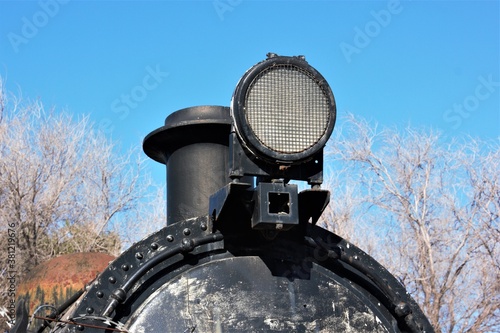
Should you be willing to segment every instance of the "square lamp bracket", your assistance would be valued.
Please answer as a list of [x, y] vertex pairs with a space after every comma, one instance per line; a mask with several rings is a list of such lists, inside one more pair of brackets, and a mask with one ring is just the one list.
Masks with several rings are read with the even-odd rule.
[[293, 226], [299, 224], [298, 193], [297, 185], [293, 184], [284, 184], [283, 182], [265, 183], [260, 182], [256, 187], [254, 194], [254, 202], [255, 204], [251, 224], [253, 229], [265, 229], [288, 230]]

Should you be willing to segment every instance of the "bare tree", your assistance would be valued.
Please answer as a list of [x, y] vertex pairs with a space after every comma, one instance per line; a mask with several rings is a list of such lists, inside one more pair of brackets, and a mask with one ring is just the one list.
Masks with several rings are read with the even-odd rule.
[[[166, 219], [159, 214], [151, 215], [138, 214], [148, 209], [157, 212], [165, 210], [153, 207], [146, 197], [147, 192], [151, 190], [150, 178], [144, 173], [144, 159], [137, 150], [125, 155], [118, 155], [113, 144], [93, 128], [88, 118], [75, 119], [65, 112], [46, 111], [40, 102], [23, 103], [13, 96], [7, 97], [4, 91], [0, 89], [0, 225], [1, 244], [6, 244], [7, 237], [15, 240], [15, 267], [18, 273], [16, 283], [38, 263], [56, 255], [71, 252], [107, 252], [116, 255], [121, 251], [121, 238], [133, 239], [136, 235], [130, 235], [131, 226], [162, 226]], [[5, 248], [0, 257], [3, 276], [8, 262]], [[154, 201], [153, 203], [164, 207], [164, 202]], [[0, 290], [4, 296], [6, 290]]]
[[[402, 132], [387, 129], [381, 130], [351, 116], [338, 132], [329, 149], [332, 170], [338, 170], [349, 186], [356, 183], [357, 191], [343, 192], [342, 180], [334, 182], [330, 212], [325, 223], [334, 230], [340, 230], [342, 236], [355, 242], [374, 256], [401, 280], [420, 305], [436, 329], [443, 332], [498, 332], [500, 328], [500, 237], [499, 228], [500, 198], [500, 148], [498, 143], [488, 143], [470, 138], [466, 140], [446, 140], [436, 132], [407, 128]], [[343, 224], [352, 224], [354, 227], [338, 227], [339, 221]]]

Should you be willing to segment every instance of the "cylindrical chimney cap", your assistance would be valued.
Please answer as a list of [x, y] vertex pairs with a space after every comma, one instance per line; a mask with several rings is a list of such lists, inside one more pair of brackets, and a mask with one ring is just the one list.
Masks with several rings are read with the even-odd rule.
[[231, 121], [229, 107], [219, 106], [196, 106], [179, 110], [168, 116], [165, 121], [165, 125], [155, 130], [146, 136], [143, 143], [143, 149], [147, 156], [160, 163], [166, 164], [169, 157], [177, 148], [191, 144], [201, 142], [210, 142], [219, 143], [227, 145], [231, 126]]

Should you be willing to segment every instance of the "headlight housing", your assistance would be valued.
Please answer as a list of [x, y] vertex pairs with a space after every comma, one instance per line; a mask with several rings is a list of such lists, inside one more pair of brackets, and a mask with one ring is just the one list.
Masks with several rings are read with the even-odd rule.
[[248, 70], [240, 80], [234, 92], [231, 104], [231, 111], [236, 132], [242, 143], [255, 157], [274, 163], [291, 164], [299, 164], [310, 160], [317, 152], [323, 148], [332, 133], [336, 117], [336, 107], [334, 97], [330, 87], [321, 74], [306, 62], [303, 57], [291, 57], [270, 55], [265, 61], [259, 63]]

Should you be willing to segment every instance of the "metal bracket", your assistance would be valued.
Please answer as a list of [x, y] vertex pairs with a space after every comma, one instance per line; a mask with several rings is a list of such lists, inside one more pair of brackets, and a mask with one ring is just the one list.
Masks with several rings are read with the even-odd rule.
[[293, 184], [284, 184], [283, 182], [269, 183], [260, 182], [257, 186], [254, 195], [255, 206], [252, 221], [252, 229], [266, 229], [287, 230], [295, 225], [299, 224], [299, 216], [298, 193], [297, 185]]

